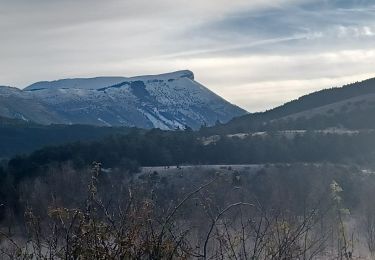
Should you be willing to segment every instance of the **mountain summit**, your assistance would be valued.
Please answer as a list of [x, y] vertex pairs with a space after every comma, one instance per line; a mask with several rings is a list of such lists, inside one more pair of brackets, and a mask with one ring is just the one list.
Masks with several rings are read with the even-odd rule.
[[35, 83], [22, 90], [6, 87], [0, 87], [0, 116], [25, 120], [45, 124], [84, 124], [110, 126], [133, 126], [143, 128], [149, 128], [172, 129], [190, 127], [196, 129], [203, 125], [212, 125], [218, 121], [225, 123], [234, 117], [246, 114], [244, 110], [231, 104], [195, 81], [193, 72], [186, 70], [166, 74], [131, 77], [104, 77], [65, 79], [53, 81], [44, 81]]

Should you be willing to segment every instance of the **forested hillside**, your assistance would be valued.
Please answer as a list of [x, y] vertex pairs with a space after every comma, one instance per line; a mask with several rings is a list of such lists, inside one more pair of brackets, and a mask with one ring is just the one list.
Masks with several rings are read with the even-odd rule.
[[374, 128], [374, 121], [369, 119], [371, 118], [375, 109], [375, 79], [369, 79], [364, 81], [350, 84], [340, 87], [326, 89], [306, 95], [265, 112], [255, 113], [235, 118], [226, 124], [220, 124], [210, 128], [204, 128], [201, 132], [205, 134], [224, 133], [235, 133], [274, 130], [297, 129], [322, 129], [332, 127], [342, 127], [352, 129], [363, 129]]
[[0, 117], [0, 158], [7, 158], [12, 157], [18, 154], [25, 154], [30, 153], [45, 146], [63, 144], [76, 141], [91, 141], [106, 137], [113, 134], [124, 134], [128, 133], [130, 129], [125, 127], [100, 127], [84, 125], [40, 125], [30, 122], [26, 122], [22, 120], [3, 118]]

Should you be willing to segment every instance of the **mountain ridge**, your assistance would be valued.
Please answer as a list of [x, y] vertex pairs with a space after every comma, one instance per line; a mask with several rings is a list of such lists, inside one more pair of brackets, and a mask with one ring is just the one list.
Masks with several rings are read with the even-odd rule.
[[22, 89], [25, 91], [30, 91], [43, 89], [48, 88], [44, 85], [51, 85], [57, 88], [59, 87], [66, 88], [75, 88], [73, 87], [68, 84], [75, 84], [79, 83], [79, 88], [85, 88], [83, 83], [86, 82], [91, 88], [88, 89], [97, 89], [94, 84], [99, 84], [99, 88], [104, 85], [108, 85], [109, 86], [118, 84], [127, 81], [139, 81], [159, 78], [175, 79], [183, 77], [187, 77], [194, 81], [194, 74], [189, 70], [181, 70], [172, 72], [159, 74], [154, 74], [139, 76], [126, 77], [118, 76], [109, 76], [87, 77], [68, 78], [49, 81], [42, 81], [36, 82]]
[[[125, 126], [145, 128], [159, 128], [165, 130], [190, 127], [196, 130], [203, 125], [213, 125], [218, 121], [224, 123], [236, 116], [246, 114], [246, 111], [228, 102], [196, 81], [192, 72], [188, 70], [183, 70], [164, 74], [129, 77], [105, 77], [64, 79], [53, 81], [43, 81], [34, 83], [22, 90], [11, 88], [0, 88], [0, 98], [6, 98], [12, 101], [0, 105], [0, 116], [23, 119], [45, 124], [83, 124], [107, 126]], [[25, 103], [26, 111], [12, 104]], [[49, 115], [48, 118], [41, 118], [40, 114]]]

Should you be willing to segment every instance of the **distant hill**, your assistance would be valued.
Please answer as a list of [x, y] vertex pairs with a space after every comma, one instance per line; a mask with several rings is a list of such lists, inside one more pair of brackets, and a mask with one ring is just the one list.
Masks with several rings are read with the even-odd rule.
[[0, 87], [0, 116], [21, 119], [25, 121], [33, 121], [40, 124], [80, 124], [104, 126], [124, 126], [144, 128], [159, 128], [165, 130], [182, 129], [187, 126], [196, 130], [203, 125], [213, 126], [217, 121], [224, 123], [235, 117], [243, 115], [247, 112], [223, 99], [196, 81], [192, 72], [186, 70], [165, 74], [134, 77], [129, 78], [123, 77], [108, 77], [65, 79], [49, 82], [45, 81], [32, 84], [23, 90], [7, 87]]
[[117, 134], [125, 134], [131, 131], [131, 128], [121, 127], [103, 127], [83, 125], [51, 125], [47, 126], [23, 121], [23, 120], [0, 117], [0, 158], [7, 158], [19, 154], [25, 154], [46, 146], [63, 144], [68, 142], [97, 140], [106, 136]]
[[342, 87], [327, 89], [312, 93], [301, 97], [295, 100], [288, 102], [283, 105], [265, 112], [249, 114], [244, 116], [235, 118], [226, 124], [218, 125], [211, 128], [206, 128], [201, 131], [204, 133], [234, 133], [254, 131], [267, 131], [278, 130], [340, 128], [357, 129], [364, 129], [375, 128], [375, 121], [373, 117], [375, 110], [375, 79], [369, 79], [367, 80], [346, 85]]

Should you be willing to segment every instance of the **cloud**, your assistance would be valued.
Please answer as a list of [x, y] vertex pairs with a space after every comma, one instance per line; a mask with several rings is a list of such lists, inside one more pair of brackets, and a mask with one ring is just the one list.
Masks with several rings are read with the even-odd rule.
[[314, 90], [341, 84], [346, 80], [359, 80], [373, 75], [375, 34], [375, 7], [371, 1], [323, 0], [277, 0], [273, 1], [257, 0], [238, 0], [234, 1], [218, 0], [199, 1], [195, 0], [174, 1], [170, 0], [147, 1], [143, 0], [68, 0], [64, 1], [50, 0], [3, 0], [0, 12], [0, 71], [0, 84], [23, 87], [35, 81], [71, 77], [86, 77], [104, 75], [133, 75], [157, 73], [181, 69], [190, 69], [194, 71], [197, 79], [225, 98], [252, 111], [268, 108]]

